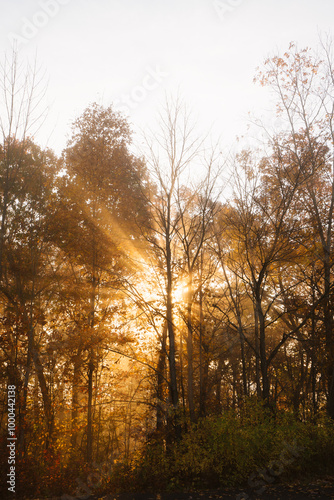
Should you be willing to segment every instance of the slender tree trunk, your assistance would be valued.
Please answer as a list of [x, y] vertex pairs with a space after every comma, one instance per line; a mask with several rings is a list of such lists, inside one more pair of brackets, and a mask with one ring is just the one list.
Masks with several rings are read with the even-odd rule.
[[245, 344], [242, 325], [241, 318], [241, 316], [238, 311], [237, 317], [238, 323], [238, 328], [240, 343], [241, 352], [242, 372], [243, 394], [245, 396], [247, 396], [248, 392], [247, 383], [247, 373], [246, 369], [245, 350]]
[[268, 370], [266, 354], [266, 346], [265, 329], [264, 318], [261, 309], [259, 312], [260, 340], [260, 350], [261, 364], [262, 386], [262, 396], [264, 401], [269, 405], [270, 388], [268, 374]]
[[37, 348], [34, 348], [33, 353], [33, 358], [34, 364], [38, 379], [42, 395], [43, 400], [44, 410], [46, 418], [48, 430], [48, 438], [47, 447], [52, 437], [54, 421], [54, 416], [53, 414], [51, 401], [44, 373], [43, 366], [41, 362]]
[[328, 368], [327, 372], [328, 384], [328, 413], [331, 418], [334, 419], [334, 352], [333, 329], [333, 319], [331, 303], [331, 274], [330, 255], [328, 249], [326, 249], [324, 264], [324, 277], [325, 281], [324, 317], [325, 326], [326, 348], [328, 355]]
[[255, 370], [256, 386], [256, 390], [258, 398], [261, 398], [261, 393], [260, 372], [260, 360], [259, 339], [259, 327], [258, 312], [256, 307], [254, 305], [254, 324], [255, 346]]
[[184, 369], [183, 354], [184, 350], [183, 345], [183, 331], [181, 331], [180, 334], [180, 345], [179, 349], [180, 369], [180, 386], [182, 402], [183, 415], [186, 416], [186, 400], [184, 382]]
[[262, 309], [261, 304], [261, 300], [258, 293], [256, 293], [255, 302], [256, 311], [256, 315], [258, 319], [259, 341], [259, 346], [260, 362], [262, 381], [262, 398], [268, 405], [269, 403], [270, 388], [269, 383], [266, 351], [265, 323], [265, 320]]
[[207, 381], [207, 377], [205, 377], [205, 373], [203, 361], [203, 332], [204, 328], [203, 315], [203, 301], [202, 278], [202, 271], [203, 257], [201, 251], [201, 274], [200, 279], [199, 302], [199, 353], [200, 375], [200, 416], [204, 417], [206, 413], [206, 403]]
[[170, 231], [171, 207], [170, 194], [168, 197], [166, 241], [166, 255], [167, 289], [167, 300], [166, 309], [167, 323], [169, 346], [169, 360], [170, 382], [170, 393], [171, 401], [175, 411], [178, 409], [178, 392], [176, 370], [176, 355], [175, 336], [173, 320], [173, 310], [172, 287], [172, 263], [171, 242]]
[[246, 397], [248, 393], [247, 382], [247, 377], [245, 355], [245, 342], [243, 332], [242, 319], [240, 303], [238, 297], [239, 293], [237, 283], [237, 278], [236, 281], [235, 287], [237, 298], [234, 297], [232, 289], [224, 266], [223, 264], [223, 269], [225, 278], [227, 282], [231, 300], [234, 306], [235, 312], [237, 318], [239, 338], [240, 340], [241, 355], [242, 367], [243, 393]]
[[[311, 385], [312, 391], [312, 398], [313, 416], [317, 415], [318, 407], [317, 403], [316, 386], [316, 375], [317, 377], [316, 368], [316, 322], [315, 311], [313, 308], [311, 319], [311, 346], [309, 354], [310, 354], [311, 367], [310, 370]], [[315, 302], [315, 284], [312, 275], [312, 306]]]
[[[87, 453], [86, 458], [88, 463], [92, 463], [93, 453], [93, 428], [92, 415], [93, 393], [93, 382], [95, 366], [95, 357], [94, 348], [92, 344], [94, 338], [91, 338], [91, 346], [89, 354], [88, 371], [88, 390], [87, 413]], [[96, 262], [97, 258], [96, 253], [96, 245], [95, 234], [93, 235], [92, 250], [93, 254], [92, 267], [92, 273], [91, 280], [92, 278], [90, 304], [90, 319], [89, 324], [92, 337], [93, 336], [95, 321], [95, 313], [96, 291], [97, 286], [96, 267]], [[96, 208], [94, 202], [93, 213], [93, 220], [95, 220], [96, 214]]]
[[216, 405], [217, 413], [220, 414], [222, 410], [221, 391], [221, 384], [223, 368], [222, 358], [220, 357], [219, 357], [217, 369], [216, 374]]
[[188, 403], [191, 422], [195, 421], [194, 394], [193, 366], [193, 342], [192, 319], [192, 298], [193, 294], [192, 287], [192, 277], [191, 270], [189, 270], [187, 299], [187, 370], [188, 392]]
[[203, 348], [204, 353], [203, 368], [203, 376], [202, 397], [202, 401], [201, 414], [202, 416], [206, 416], [207, 412], [207, 401], [209, 393], [208, 383], [209, 377], [209, 365], [208, 352], [208, 348], [207, 344], [204, 343]]
[[[2, 287], [3, 271], [3, 263], [4, 247], [6, 228], [7, 209], [8, 203], [8, 193], [6, 188], [8, 183], [8, 179], [6, 181], [6, 185], [5, 190], [3, 196], [3, 200], [2, 215], [0, 231], [0, 284]], [[8, 168], [6, 173], [8, 178]]]
[[156, 409], [157, 421], [156, 428], [158, 432], [162, 432], [164, 425], [164, 412], [162, 408], [162, 405], [165, 401], [164, 391], [165, 387], [166, 365], [167, 331], [167, 323], [165, 322], [163, 326], [162, 336], [161, 341], [161, 346], [159, 354], [158, 362], [157, 367], [157, 411]]
[[88, 396], [87, 419], [87, 462], [92, 463], [93, 440], [92, 419], [92, 410], [93, 388], [93, 375], [94, 371], [93, 354], [91, 349], [90, 358], [88, 366]]
[[72, 400], [71, 423], [71, 446], [75, 449], [77, 445], [78, 427], [78, 417], [79, 397], [79, 393], [80, 371], [80, 358], [81, 350], [78, 351], [74, 359], [73, 372], [72, 395]]
[[34, 330], [33, 326], [29, 321], [28, 334], [28, 345], [27, 358], [25, 370], [22, 397], [20, 405], [19, 435], [18, 444], [19, 448], [24, 455], [25, 451], [25, 439], [26, 417], [27, 400], [28, 392], [28, 388], [31, 371], [32, 361], [33, 357], [32, 355], [33, 351], [34, 339]]

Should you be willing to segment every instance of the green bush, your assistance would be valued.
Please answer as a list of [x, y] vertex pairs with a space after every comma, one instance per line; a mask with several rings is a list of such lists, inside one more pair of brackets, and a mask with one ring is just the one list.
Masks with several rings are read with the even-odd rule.
[[126, 489], [139, 490], [168, 490], [206, 488], [222, 486], [233, 486], [246, 484], [249, 477], [260, 469], [276, 468], [277, 475], [288, 478], [297, 474], [321, 473], [332, 469], [334, 464], [334, 423], [322, 415], [316, 423], [303, 423], [292, 414], [285, 412], [274, 414], [259, 403], [250, 400], [239, 414], [231, 410], [220, 416], [208, 417], [191, 426], [183, 434], [181, 439], [167, 446], [163, 439], [148, 443], [141, 452], [136, 454], [126, 465], [118, 464], [111, 477], [112, 491]]
[[[109, 473], [104, 477], [100, 488], [93, 488], [95, 495], [106, 490], [115, 493], [123, 491], [152, 491], [202, 489], [223, 486], [245, 486], [254, 474], [261, 474], [260, 470], [273, 470], [283, 480], [332, 472], [334, 467], [334, 422], [324, 415], [320, 415], [316, 422], [300, 422], [293, 413], [281, 411], [275, 414], [260, 403], [250, 400], [243, 406], [242, 410], [225, 412], [224, 415], [207, 417], [192, 425], [188, 422], [182, 424], [184, 430], [180, 439], [169, 440], [169, 436], [161, 436], [149, 442], [127, 460], [117, 462], [112, 465], [110, 478]], [[18, 458], [18, 497], [23, 494], [27, 497], [60, 495], [66, 493], [74, 495], [77, 487], [77, 479], [81, 477], [83, 484], [88, 484], [90, 470], [83, 458], [75, 453], [73, 457], [67, 454], [57, 445], [45, 451], [42, 446], [29, 451], [24, 458]], [[0, 444], [3, 450], [2, 456], [6, 457], [6, 441], [4, 437]], [[2, 463], [4, 470], [6, 466], [4, 458]]]

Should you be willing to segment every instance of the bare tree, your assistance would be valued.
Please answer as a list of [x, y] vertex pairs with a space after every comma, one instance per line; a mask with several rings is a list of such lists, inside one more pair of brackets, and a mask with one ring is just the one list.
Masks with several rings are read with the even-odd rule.
[[203, 250], [214, 237], [214, 220], [221, 208], [220, 198], [222, 193], [221, 176], [222, 167], [219, 161], [219, 156], [213, 151], [206, 162], [201, 163], [205, 178], [191, 182], [191, 188], [178, 186], [176, 195], [178, 212], [180, 223], [176, 230], [180, 245], [180, 259], [184, 267], [183, 272], [186, 277], [186, 292], [185, 297], [186, 309], [185, 320], [187, 331], [187, 374], [188, 402], [191, 421], [195, 421], [194, 384], [194, 368], [193, 364], [194, 346], [193, 307], [195, 297], [202, 292], [203, 281], [209, 277], [203, 275]]
[[170, 399], [175, 412], [177, 412], [179, 404], [179, 395], [177, 379], [176, 352], [176, 335], [174, 317], [175, 299], [173, 295], [176, 279], [176, 264], [178, 248], [177, 235], [182, 225], [180, 210], [180, 187], [182, 182], [186, 183], [189, 175], [189, 168], [195, 166], [203, 147], [203, 142], [195, 134], [190, 115], [178, 98], [172, 102], [166, 102], [164, 111], [160, 116], [160, 130], [151, 138], [146, 138], [146, 145], [148, 152], [146, 156], [149, 169], [155, 184], [150, 202], [151, 214], [151, 229], [149, 241], [153, 246], [157, 261], [161, 263], [164, 276], [165, 288], [165, 318], [167, 323], [168, 343], [169, 381]]

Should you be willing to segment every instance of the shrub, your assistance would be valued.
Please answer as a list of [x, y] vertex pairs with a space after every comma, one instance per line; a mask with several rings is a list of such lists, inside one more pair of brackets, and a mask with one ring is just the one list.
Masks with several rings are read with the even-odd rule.
[[[112, 475], [111, 482], [112, 490], [130, 489], [138, 491], [208, 488], [223, 486], [233, 486], [245, 484], [250, 476], [259, 469], [268, 468], [270, 464], [279, 464], [281, 478], [297, 474], [307, 474], [311, 471], [323, 472], [332, 468], [334, 464], [334, 423], [323, 416], [315, 423], [303, 423], [290, 413], [282, 412], [275, 415], [260, 403], [249, 401], [239, 414], [229, 411], [220, 416], [207, 417], [192, 425], [183, 434], [181, 439], [167, 446], [163, 439], [148, 443], [141, 452], [134, 455], [126, 467], [119, 464]], [[290, 463], [287, 468], [283, 463]]]

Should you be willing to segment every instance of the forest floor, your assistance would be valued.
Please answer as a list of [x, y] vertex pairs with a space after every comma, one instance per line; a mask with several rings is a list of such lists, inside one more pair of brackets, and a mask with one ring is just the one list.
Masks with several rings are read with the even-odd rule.
[[285, 484], [284, 483], [266, 486], [263, 492], [259, 493], [253, 492], [246, 488], [244, 490], [240, 489], [220, 489], [208, 491], [180, 492], [142, 493], [133, 493], [111, 494], [103, 496], [93, 496], [89, 500], [204, 500], [208, 499], [216, 500], [220, 499], [227, 500], [283, 500], [334, 499], [334, 476], [317, 480], [308, 483], [304, 480], [293, 483]]

